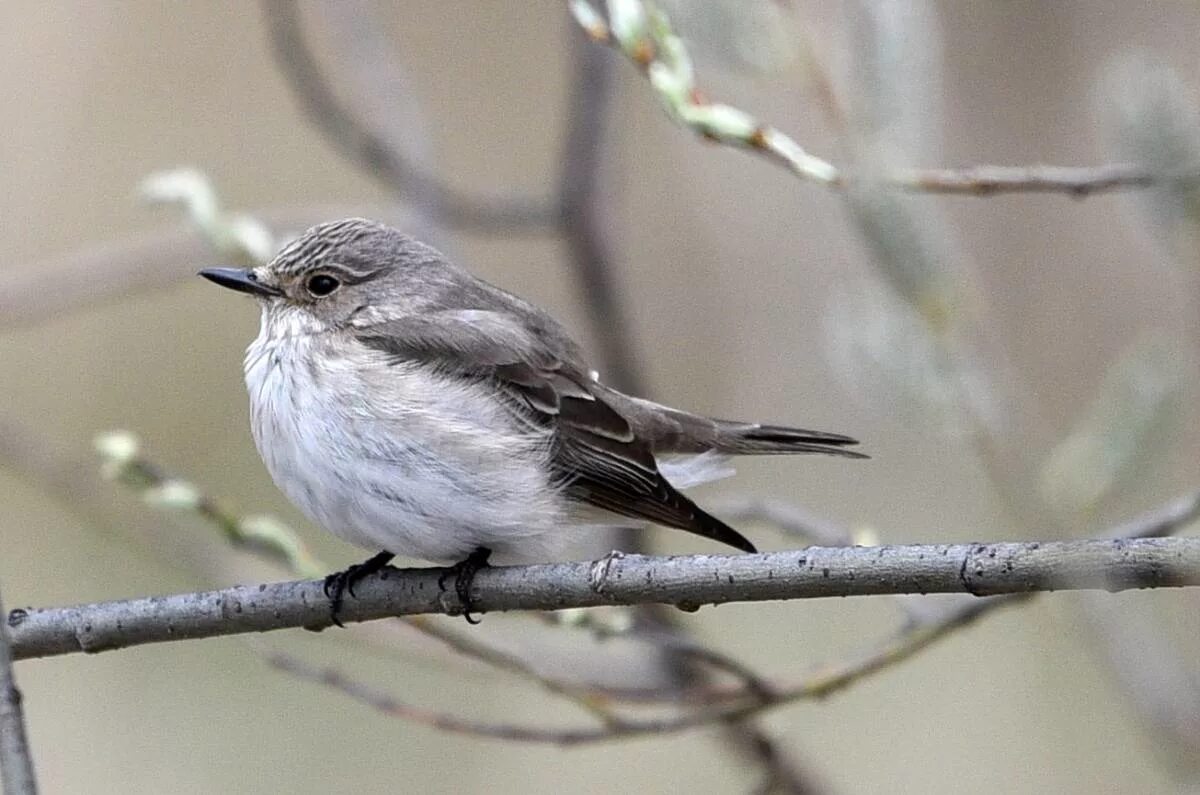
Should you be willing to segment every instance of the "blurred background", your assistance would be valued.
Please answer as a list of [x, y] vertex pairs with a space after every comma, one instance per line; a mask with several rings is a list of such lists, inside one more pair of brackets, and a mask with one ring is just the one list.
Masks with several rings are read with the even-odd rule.
[[[739, 461], [739, 476], [697, 492], [717, 513], [751, 497], [783, 498], [858, 542], [933, 542], [1093, 536], [1196, 488], [1197, 184], [1200, 138], [1194, 91], [1200, 82], [1200, 9], [1194, 2], [781, 2], [777, 0], [678, 0], [660, 3], [689, 47], [703, 94], [766, 120], [857, 178], [844, 190], [806, 182], [765, 159], [702, 141], [666, 116], [650, 85], [618, 51], [586, 39], [561, 2], [247, 3], [50, 3], [10, 0], [0, 5], [0, 106], [6, 107], [0, 252], [0, 578], [7, 606], [66, 604], [286, 578], [290, 573], [231, 548], [203, 519], [146, 505], [145, 495], [103, 478], [92, 438], [115, 428], [137, 434], [145, 455], [239, 514], [274, 513], [333, 568], [365, 557], [308, 526], [269, 482], [250, 439], [240, 356], [259, 324], [255, 307], [193, 277], [198, 267], [231, 262], [331, 217], [367, 214], [434, 241], [478, 274], [547, 308], [586, 343], [605, 379], [698, 412], [839, 431], [863, 440], [870, 462], [801, 458]], [[408, 703], [473, 718], [552, 727], [586, 724], [589, 715], [526, 679], [496, 672], [404, 627], [179, 643], [18, 663], [39, 774], [46, 792], [496, 791], [758, 791], [768, 774], [721, 728], [567, 748], [451, 735], [388, 715], [263, 664], [263, 647], [342, 667]], [[1054, 594], [991, 613], [907, 661], [826, 698], [773, 709], [756, 724], [793, 774], [777, 791], [821, 791], [1179, 792], [1200, 787], [1200, 621], [1195, 593]], [[841, 659], [946, 601], [867, 599], [712, 607], [678, 619], [691, 636], [780, 681]], [[1132, 164], [1154, 184], [1075, 200], [1061, 191], [949, 197], [889, 187], [906, 168], [987, 164]], [[543, 627], [533, 617], [488, 615], [478, 637], [525, 656], [551, 649], [563, 668], [586, 671], [619, 656], [621, 681], [660, 681], [664, 666], [580, 629]], [[201, 171], [227, 209], [259, 220], [272, 239], [204, 204], [200, 177], [145, 178], [181, 166]], [[652, 551], [713, 551], [683, 534], [653, 530], [640, 536]], [[749, 519], [738, 522], [764, 549], [806, 542]], [[611, 548], [609, 539], [577, 550], [582, 558]], [[191, 196], [191, 212], [161, 198]]]

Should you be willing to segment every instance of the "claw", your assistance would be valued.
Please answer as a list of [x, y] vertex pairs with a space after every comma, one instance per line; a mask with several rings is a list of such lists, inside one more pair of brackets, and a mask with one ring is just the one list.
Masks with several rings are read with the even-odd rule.
[[463, 560], [456, 564], [444, 570], [439, 577], [438, 583], [441, 590], [446, 590], [445, 580], [453, 573], [455, 592], [461, 605], [464, 617], [469, 624], [474, 625], [481, 623], [481, 619], [474, 618], [471, 614], [473, 610], [473, 600], [470, 595], [470, 591], [475, 575], [480, 569], [488, 567], [491, 550], [484, 547], [478, 547]]
[[347, 569], [327, 575], [323, 584], [323, 591], [330, 603], [332, 622], [339, 627], [343, 627], [339, 615], [343, 602], [343, 596], [347, 591], [352, 598], [356, 596], [354, 589], [355, 584], [383, 568], [395, 556], [390, 552], [382, 551], [362, 563], [351, 565]]

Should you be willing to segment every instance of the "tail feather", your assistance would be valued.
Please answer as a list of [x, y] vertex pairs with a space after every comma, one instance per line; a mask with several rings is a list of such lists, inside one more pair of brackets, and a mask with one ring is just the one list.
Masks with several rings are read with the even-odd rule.
[[868, 458], [864, 454], [843, 448], [859, 444], [854, 438], [839, 434], [780, 426], [714, 419], [678, 410], [646, 400], [629, 396], [597, 384], [592, 387], [603, 393], [605, 402], [617, 410], [636, 432], [637, 436], [651, 444], [656, 455], [713, 452], [735, 455], [818, 453], [854, 458]]
[[845, 435], [773, 425], [764, 425], [715, 420], [717, 431], [712, 448], [723, 453], [747, 455], [816, 453], [863, 459], [869, 457], [864, 454], [843, 448], [859, 444], [857, 440]]

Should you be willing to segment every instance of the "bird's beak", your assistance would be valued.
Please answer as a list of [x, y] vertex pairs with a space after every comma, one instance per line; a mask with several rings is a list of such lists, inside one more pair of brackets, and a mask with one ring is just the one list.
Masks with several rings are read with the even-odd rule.
[[283, 295], [279, 289], [261, 282], [251, 269], [217, 267], [200, 270], [197, 274], [221, 286], [237, 291], [263, 297], [275, 297]]

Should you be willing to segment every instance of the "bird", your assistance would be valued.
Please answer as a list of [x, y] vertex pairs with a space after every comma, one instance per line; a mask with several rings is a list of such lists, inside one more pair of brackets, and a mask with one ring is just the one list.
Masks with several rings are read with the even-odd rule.
[[221, 286], [253, 296], [261, 307], [260, 329], [244, 356], [253, 440], [275, 484], [312, 522], [353, 545], [380, 551], [369, 559], [328, 576], [324, 584], [336, 624], [345, 593], [399, 555], [452, 566], [463, 613], [471, 620], [470, 581], [495, 556], [510, 561], [536, 562], [560, 547], [566, 529], [635, 521], [680, 529], [749, 553], [757, 551], [753, 542], [685, 496], [680, 487], [727, 473], [728, 456], [810, 453], [865, 459], [850, 436], [783, 426], [709, 418], [622, 393], [602, 382], [578, 343], [544, 310], [469, 273], [433, 248], [389, 226], [357, 217], [316, 225], [282, 248], [268, 264], [250, 268], [208, 267], [198, 274]]

